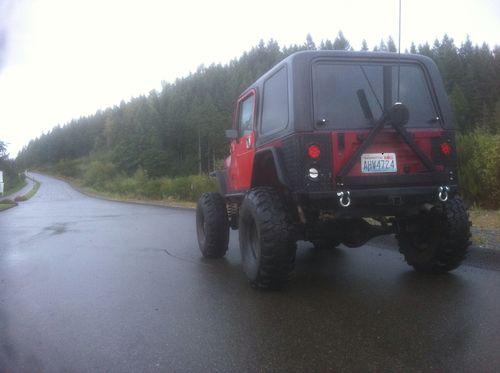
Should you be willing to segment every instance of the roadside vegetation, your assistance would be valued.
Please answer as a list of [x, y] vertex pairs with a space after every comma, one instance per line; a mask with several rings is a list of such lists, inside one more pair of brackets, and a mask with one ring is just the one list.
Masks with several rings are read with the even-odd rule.
[[4, 199], [0, 201], [0, 212], [8, 209], [12, 207], [17, 206], [19, 202], [23, 202], [28, 200], [34, 196], [38, 190], [40, 186], [40, 184], [38, 181], [34, 181], [33, 186], [30, 191], [23, 195], [16, 196], [13, 200], [9, 198]]
[[0, 140], [0, 171], [3, 171], [4, 191], [3, 195], [7, 196], [21, 189], [26, 185], [25, 176], [21, 172], [17, 166], [18, 164], [13, 160], [9, 158], [6, 152], [6, 147], [5, 143]]
[[27, 184], [24, 178], [25, 177], [20, 176], [15, 178], [17, 179], [13, 185], [10, 179], [7, 183], [6, 181], [7, 186], [9, 187], [4, 189], [4, 195], [7, 196], [16, 192], [20, 190], [26, 186]]
[[480, 229], [486, 229], [491, 230], [500, 229], [500, 210], [486, 210], [479, 208], [472, 208], [470, 211], [470, 216], [473, 223], [473, 227]]
[[0, 200], [0, 211], [2, 211], [6, 210], [15, 206], [17, 206], [17, 204], [16, 202], [9, 199], [3, 199], [5, 200]]
[[459, 178], [461, 190], [465, 199], [474, 203], [484, 208], [495, 209], [500, 209], [500, 132], [493, 133], [480, 126], [469, 133], [461, 134], [457, 137], [457, 141], [459, 161]]
[[34, 181], [33, 187], [32, 187], [30, 191], [23, 195], [19, 196], [15, 198], [15, 202], [21, 202], [26, 201], [33, 197], [37, 192], [39, 190], [40, 184], [38, 181]]
[[143, 169], [139, 168], [131, 176], [119, 171], [113, 163], [94, 157], [88, 157], [83, 159], [73, 160], [64, 160], [59, 162], [53, 167], [40, 170], [68, 179], [80, 187], [84, 187], [87, 191], [96, 192], [114, 198], [119, 198], [145, 200], [189, 201], [194, 202], [204, 191], [216, 191], [216, 180], [206, 175], [193, 175], [173, 177], [174, 178], [164, 177], [151, 178], [147, 176]]
[[[336, 38], [315, 43], [310, 35], [303, 44], [282, 47], [275, 41], [264, 42], [225, 65], [200, 66], [196, 72], [173, 83], [164, 83], [161, 91], [154, 91], [89, 116], [76, 119], [45, 134], [29, 143], [18, 156], [16, 164], [23, 168], [48, 170], [53, 173], [74, 179], [92, 190], [135, 198], [195, 200], [202, 191], [215, 189], [214, 182], [205, 175], [219, 166], [229, 151], [223, 130], [231, 126], [232, 108], [237, 95], [269, 68], [292, 53], [301, 50], [322, 49], [353, 50], [352, 45], [340, 31]], [[469, 204], [488, 209], [500, 208], [500, 77], [500, 47], [491, 48], [485, 44], [476, 46], [468, 39], [459, 46], [446, 35], [440, 40], [436, 40], [433, 44], [411, 45], [409, 52], [428, 56], [436, 62], [442, 74], [447, 92], [455, 112], [458, 129], [457, 145], [459, 149], [460, 175], [463, 194]], [[394, 40], [390, 38], [381, 42], [372, 50], [396, 52]], [[364, 41], [360, 51], [369, 51]]]
[[476, 207], [472, 207], [469, 212], [472, 223], [472, 232], [473, 234], [472, 239], [475, 244], [485, 247], [500, 250], [500, 210], [487, 210]]

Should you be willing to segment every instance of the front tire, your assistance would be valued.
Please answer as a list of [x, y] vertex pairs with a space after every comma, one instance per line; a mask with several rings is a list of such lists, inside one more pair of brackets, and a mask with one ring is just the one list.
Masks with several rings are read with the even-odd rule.
[[222, 258], [226, 253], [228, 248], [229, 234], [229, 225], [225, 201], [223, 197], [218, 193], [204, 193], [198, 201], [196, 212], [196, 221], [198, 242], [200, 250], [203, 256], [207, 258]]
[[240, 209], [239, 234], [240, 247], [244, 271], [252, 285], [259, 288], [276, 289], [284, 287], [289, 281], [294, 265], [296, 247], [293, 235], [293, 225], [291, 215], [281, 195], [272, 188], [260, 187], [251, 190], [246, 196]]
[[447, 272], [457, 268], [465, 258], [467, 250], [471, 242], [470, 224], [467, 211], [461, 199], [456, 196], [443, 204], [417, 216], [399, 220], [399, 231], [396, 236], [399, 243], [400, 251], [409, 265], [413, 266], [416, 271], [428, 273], [439, 274]]

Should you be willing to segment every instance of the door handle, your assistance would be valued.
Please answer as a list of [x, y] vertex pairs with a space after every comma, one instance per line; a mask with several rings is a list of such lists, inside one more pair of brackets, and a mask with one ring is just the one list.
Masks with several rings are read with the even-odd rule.
[[249, 149], [251, 148], [252, 144], [251, 138], [249, 137], [247, 137], [245, 141], [246, 143], [246, 148]]

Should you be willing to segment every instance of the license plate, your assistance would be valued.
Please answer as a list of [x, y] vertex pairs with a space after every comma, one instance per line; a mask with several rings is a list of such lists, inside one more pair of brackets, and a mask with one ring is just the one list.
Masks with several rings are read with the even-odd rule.
[[396, 157], [395, 153], [369, 153], [361, 155], [361, 169], [362, 173], [376, 173], [397, 172], [397, 166]]

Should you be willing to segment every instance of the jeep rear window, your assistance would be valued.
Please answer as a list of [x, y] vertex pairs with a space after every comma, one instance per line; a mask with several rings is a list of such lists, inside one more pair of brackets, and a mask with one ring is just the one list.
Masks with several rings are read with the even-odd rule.
[[[342, 64], [329, 62], [319, 62], [313, 66], [313, 85], [315, 124], [326, 120], [326, 127], [342, 129], [357, 128], [369, 128], [374, 123], [366, 118], [357, 95], [358, 90], [363, 90], [374, 118], [376, 120], [381, 116], [384, 103], [383, 71], [385, 66], [392, 81], [391, 102], [397, 102], [397, 80], [398, 68], [396, 64], [357, 63]], [[410, 114], [410, 118], [407, 127], [435, 127], [437, 122], [437, 115], [423, 70], [417, 64], [402, 64], [400, 68], [400, 101], [408, 107]]]

